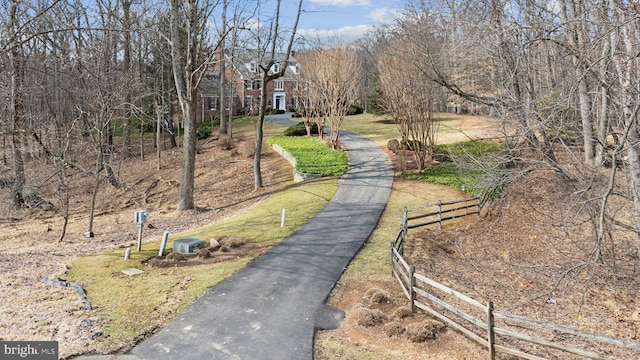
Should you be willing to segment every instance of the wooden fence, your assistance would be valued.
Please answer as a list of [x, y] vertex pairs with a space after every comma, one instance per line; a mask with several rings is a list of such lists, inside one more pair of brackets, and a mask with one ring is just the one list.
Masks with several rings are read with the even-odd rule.
[[[449, 202], [442, 202], [440, 201], [436, 204], [410, 209], [404, 208], [403, 220], [403, 224], [409, 229], [437, 224], [439, 229], [441, 228], [443, 222], [444, 222], [471, 215], [479, 215], [481, 210], [479, 197]], [[409, 213], [417, 213], [414, 215], [409, 216]], [[421, 220], [421, 222], [416, 221]]]
[[[405, 295], [411, 303], [411, 309], [415, 312], [418, 308], [434, 316], [479, 344], [487, 348], [489, 360], [495, 360], [497, 351], [525, 359], [542, 360], [546, 358], [534, 354], [533, 348], [549, 348], [576, 355], [583, 358], [602, 360], [611, 360], [616, 359], [595, 352], [555, 342], [541, 337], [546, 332], [553, 333], [551, 337], [570, 338], [592, 347], [594, 341], [634, 350], [640, 350], [640, 343], [617, 339], [549, 323], [499, 311], [494, 308], [491, 300], [484, 304], [416, 272], [414, 267], [403, 258], [405, 240], [409, 229], [417, 226], [409, 226], [408, 221], [423, 217], [410, 217], [405, 207], [400, 231], [395, 240], [391, 242], [391, 260], [392, 276], [397, 279]], [[447, 220], [439, 215], [439, 222], [429, 222], [429, 224], [440, 223]], [[514, 348], [513, 344], [521, 344], [528, 349]], [[528, 333], [521, 332], [528, 328]], [[520, 332], [511, 330], [518, 328]], [[635, 355], [640, 358], [640, 352]]]

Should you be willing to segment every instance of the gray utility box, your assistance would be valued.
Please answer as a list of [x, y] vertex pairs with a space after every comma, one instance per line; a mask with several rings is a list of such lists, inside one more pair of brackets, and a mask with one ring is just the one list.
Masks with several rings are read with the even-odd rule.
[[193, 253], [197, 252], [205, 247], [205, 241], [197, 238], [185, 237], [186, 238], [181, 238], [173, 240], [173, 251], [180, 253]]

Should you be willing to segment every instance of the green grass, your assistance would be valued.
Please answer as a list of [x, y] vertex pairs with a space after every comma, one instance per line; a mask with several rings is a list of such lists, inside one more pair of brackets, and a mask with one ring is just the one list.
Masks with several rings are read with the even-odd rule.
[[[420, 173], [410, 173], [402, 175], [404, 178], [425, 181], [449, 186], [466, 191], [471, 195], [480, 197], [487, 191], [486, 187], [492, 187], [488, 180], [492, 174], [498, 170], [494, 158], [501, 153], [504, 148], [502, 144], [478, 141], [468, 141], [450, 144], [438, 145], [437, 150], [438, 157], [455, 162], [443, 162], [440, 164], [426, 169]], [[493, 190], [492, 198], [496, 196], [500, 193]]]
[[304, 173], [319, 174], [324, 176], [341, 175], [346, 171], [347, 165], [347, 155], [342, 151], [335, 151], [330, 149], [327, 145], [316, 138], [302, 137], [275, 136], [266, 140], [270, 145], [277, 144], [289, 152], [296, 159], [297, 165], [297, 170]]
[[[91, 344], [91, 350], [101, 353], [112, 352], [142, 335], [150, 333], [164, 325], [211, 287], [223, 280], [252, 260], [253, 256], [247, 256], [228, 262], [195, 266], [158, 269], [145, 266], [144, 261], [157, 255], [161, 239], [143, 244], [141, 253], [133, 251], [130, 261], [123, 260], [125, 249], [116, 249], [96, 254], [80, 257], [73, 262], [69, 271], [70, 280], [82, 284], [94, 308], [91, 315], [103, 319], [103, 335]], [[290, 235], [310, 217], [326, 204], [337, 190], [336, 179], [331, 177], [289, 186], [283, 191], [270, 196], [259, 205], [241, 215], [202, 228], [169, 236], [169, 246], [173, 239], [184, 236], [195, 236], [207, 241], [211, 238], [224, 235], [244, 237], [267, 249]], [[123, 269], [132, 267], [144, 270], [143, 274], [130, 277], [122, 273]], [[285, 227], [280, 226], [282, 208], [286, 208]]]
[[366, 113], [352, 116], [345, 117], [342, 124], [341, 129], [347, 131], [361, 135], [375, 142], [382, 147], [386, 147], [388, 141], [392, 139], [398, 139], [399, 135], [396, 126], [392, 121], [391, 117], [385, 115], [381, 116]]
[[[380, 116], [366, 113], [357, 115], [345, 117], [342, 124], [341, 129], [364, 136], [375, 142], [382, 147], [386, 148], [388, 140], [399, 139], [400, 137], [396, 126], [389, 115], [384, 115]], [[460, 141], [467, 138], [465, 134], [459, 130], [459, 125], [464, 121], [457, 116], [445, 113], [433, 113], [433, 119], [437, 122], [438, 134], [437, 139], [438, 143], [450, 143]]]
[[421, 173], [408, 173], [401, 176], [407, 179], [420, 180], [445, 185], [458, 189], [462, 189], [474, 196], [479, 196], [483, 193], [482, 180], [483, 173], [481, 171], [469, 169], [464, 169], [453, 163], [448, 162], [432, 167], [427, 168]]

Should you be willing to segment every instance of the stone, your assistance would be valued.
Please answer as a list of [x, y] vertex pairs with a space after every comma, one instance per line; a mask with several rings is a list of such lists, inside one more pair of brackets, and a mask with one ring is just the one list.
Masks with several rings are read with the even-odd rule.
[[214, 251], [218, 250], [221, 246], [221, 245], [217, 239], [213, 238], [211, 238], [210, 241], [210, 248], [209, 246], [210, 251]]
[[136, 268], [128, 268], [121, 271], [123, 272], [123, 273], [130, 276], [137, 275], [144, 273], [145, 272]]

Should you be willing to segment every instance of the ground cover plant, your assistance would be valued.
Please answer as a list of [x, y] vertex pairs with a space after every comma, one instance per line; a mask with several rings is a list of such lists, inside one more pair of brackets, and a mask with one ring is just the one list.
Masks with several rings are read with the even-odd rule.
[[436, 154], [440, 162], [418, 173], [411, 172], [402, 174], [404, 178], [424, 181], [446, 185], [465, 191], [471, 195], [478, 197], [482, 196], [488, 191], [492, 192], [490, 197], [494, 198], [499, 195], [499, 184], [491, 184], [490, 179], [500, 178], [500, 163], [495, 159], [500, 157], [503, 151], [503, 145], [493, 142], [471, 141], [448, 144], [441, 144], [437, 146]]
[[334, 150], [330, 148], [323, 142], [315, 138], [304, 137], [278, 136], [273, 136], [266, 141], [271, 145], [276, 143], [286, 150], [295, 157], [297, 163], [296, 167], [298, 171], [305, 173], [318, 174], [325, 176], [334, 176], [343, 174], [346, 170], [347, 166], [347, 157], [344, 151]]

